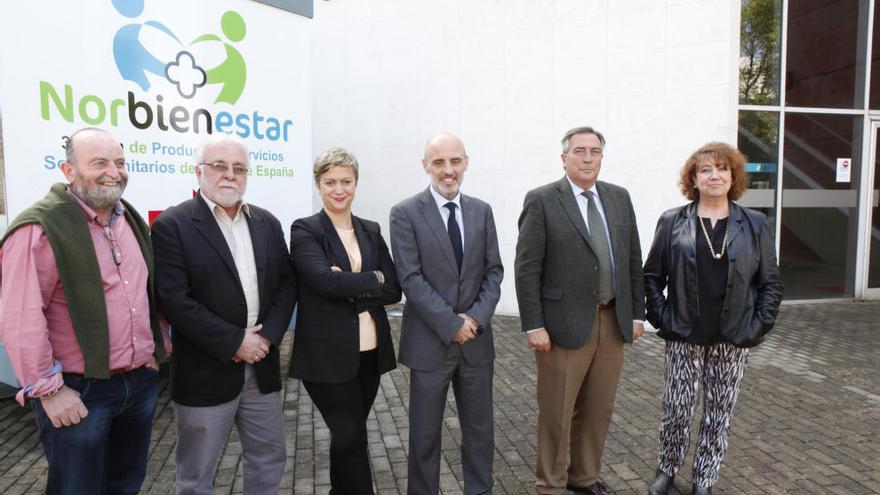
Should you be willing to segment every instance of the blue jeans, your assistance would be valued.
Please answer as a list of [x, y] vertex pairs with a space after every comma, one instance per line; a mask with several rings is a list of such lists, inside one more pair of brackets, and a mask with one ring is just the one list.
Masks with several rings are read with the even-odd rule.
[[49, 465], [46, 494], [138, 494], [145, 477], [152, 423], [158, 396], [158, 372], [144, 367], [104, 379], [91, 379], [76, 375], [64, 375], [64, 384], [80, 393], [80, 397], [88, 411], [88, 415], [78, 424], [66, 427], [54, 428], [47, 416], [39, 400], [32, 400], [40, 440]]

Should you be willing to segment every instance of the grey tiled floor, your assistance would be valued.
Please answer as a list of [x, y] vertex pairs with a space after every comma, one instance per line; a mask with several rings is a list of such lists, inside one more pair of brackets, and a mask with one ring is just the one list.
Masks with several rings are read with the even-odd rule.
[[[783, 306], [779, 323], [767, 342], [752, 353], [732, 425], [730, 446], [715, 494], [833, 493], [846, 494], [880, 494], [880, 344], [880, 302]], [[646, 493], [646, 483], [653, 477], [663, 369], [661, 340], [649, 335], [628, 350], [611, 430], [605, 452], [603, 478], [618, 494]], [[494, 319], [497, 351], [494, 388], [496, 434], [495, 493], [533, 493], [534, 425], [536, 416], [534, 359], [521, 337], [518, 319], [499, 316]], [[329, 433], [298, 380], [287, 380], [284, 401], [289, 458], [282, 492], [299, 494], [326, 493], [329, 489]], [[408, 371], [400, 368], [384, 376], [369, 424], [371, 453], [377, 493], [405, 493], [408, 422]], [[8, 399], [0, 401], [0, 488], [4, 495], [40, 492], [44, 486], [46, 469], [30, 411]], [[175, 436], [172, 409], [163, 388], [155, 423], [145, 493], [173, 493]], [[443, 493], [461, 493], [459, 427], [452, 402], [444, 419], [441, 482]], [[217, 493], [241, 493], [240, 445], [233, 431], [222, 454], [216, 479]], [[675, 485], [689, 494], [689, 470], [685, 468]], [[394, 321], [395, 337], [400, 322]], [[289, 337], [283, 350], [289, 352]]]

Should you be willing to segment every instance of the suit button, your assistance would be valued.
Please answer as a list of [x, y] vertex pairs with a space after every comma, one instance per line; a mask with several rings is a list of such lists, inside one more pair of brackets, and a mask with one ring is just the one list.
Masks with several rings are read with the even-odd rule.
[[730, 262], [735, 262], [736, 258], [731, 257], [730, 260]]
[[594, 265], [593, 267], [593, 271], [598, 271], [598, 266]]
[[593, 290], [592, 293], [592, 295], [596, 296], [597, 294], [598, 296], [598, 292], [597, 290]]

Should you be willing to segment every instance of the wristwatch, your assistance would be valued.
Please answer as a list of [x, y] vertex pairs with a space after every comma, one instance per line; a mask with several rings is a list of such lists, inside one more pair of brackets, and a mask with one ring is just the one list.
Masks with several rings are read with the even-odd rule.
[[384, 273], [379, 270], [374, 270], [373, 272], [375, 275], [379, 283], [380, 287], [384, 285], [385, 281]]

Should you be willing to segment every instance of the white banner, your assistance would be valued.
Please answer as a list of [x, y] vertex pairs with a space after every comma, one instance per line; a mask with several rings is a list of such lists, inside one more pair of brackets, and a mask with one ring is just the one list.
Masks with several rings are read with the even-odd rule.
[[130, 182], [124, 196], [146, 217], [154, 218], [161, 210], [190, 198], [197, 187], [194, 172], [194, 149], [212, 132], [238, 134], [249, 146], [251, 171], [245, 200], [274, 212], [286, 230], [295, 218], [311, 213], [310, 19], [248, 0], [213, 0], [183, 1], [159, 0], [60, 0], [32, 2], [3, 2], [0, 8], [0, 108], [2, 112], [9, 221], [46, 193], [52, 183], [65, 180], [59, 166], [64, 157], [61, 138], [84, 126], [102, 127], [117, 137], [124, 146]]

